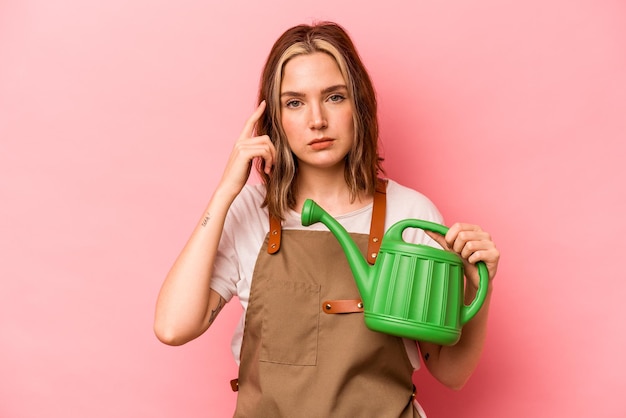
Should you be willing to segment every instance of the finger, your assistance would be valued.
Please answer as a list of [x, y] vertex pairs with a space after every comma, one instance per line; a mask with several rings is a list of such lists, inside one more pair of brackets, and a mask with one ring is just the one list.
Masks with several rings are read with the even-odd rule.
[[276, 152], [274, 147], [268, 135], [265, 135], [257, 137], [253, 137], [247, 140], [241, 140], [237, 142], [238, 154], [241, 155], [249, 164], [254, 158], [259, 158], [263, 160], [263, 167], [265, 172], [269, 174], [274, 164]]
[[491, 242], [488, 234], [482, 231], [471, 232], [469, 233], [462, 231], [458, 234], [451, 247], [441, 235], [431, 231], [425, 231], [427, 235], [428, 235], [446, 250], [454, 252], [458, 254], [463, 258], [471, 262], [471, 256], [479, 251], [487, 250], [494, 247], [493, 243]]
[[273, 168], [275, 159], [275, 153], [273, 145], [272, 148], [271, 159], [265, 159], [265, 165], [264, 169], [265, 173], [269, 175], [271, 172]]
[[482, 232], [481, 228], [476, 225], [460, 223], [456, 223], [451, 226], [445, 236], [445, 239], [449, 247], [455, 252], [460, 254], [466, 242], [476, 238], [476, 234]]
[[276, 152], [275, 148], [270, 139], [266, 134], [262, 138], [266, 147], [266, 151], [262, 157], [264, 161], [264, 172], [269, 175], [273, 167], [276, 156]]
[[241, 137], [249, 138], [253, 136], [256, 122], [258, 121], [263, 114], [266, 108], [266, 103], [264, 99], [259, 105], [247, 121], [244, 126], [244, 128], [241, 134]]
[[241, 157], [250, 162], [255, 158], [261, 158], [265, 160], [273, 160], [274, 152], [274, 147], [267, 135], [257, 137], [253, 137], [246, 140], [239, 140], [235, 145], [236, 154]]
[[488, 240], [474, 240], [466, 242], [466, 243], [460, 252], [461, 257], [467, 260], [472, 263], [479, 261], [484, 261], [485, 254], [489, 251], [495, 248], [492, 242]]
[[479, 250], [472, 253], [468, 258], [468, 262], [474, 264], [480, 261], [484, 262], [489, 265], [494, 265], [498, 263], [499, 257], [499, 251], [495, 247], [490, 249]]
[[424, 230], [425, 233], [436, 242], [445, 250], [451, 251], [449, 250], [451, 250], [446, 241], [444, 236], [438, 233], [432, 231]]
[[479, 262], [484, 262], [486, 266], [488, 271], [489, 279], [493, 279], [496, 275], [498, 268], [499, 261], [500, 257], [500, 251], [494, 247], [490, 249], [478, 251], [472, 254], [468, 260], [468, 262], [474, 265]]

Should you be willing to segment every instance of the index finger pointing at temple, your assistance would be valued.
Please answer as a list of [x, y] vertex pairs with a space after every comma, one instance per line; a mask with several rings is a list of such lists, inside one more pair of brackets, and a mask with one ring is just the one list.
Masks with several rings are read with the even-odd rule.
[[259, 105], [254, 112], [247, 121], [242, 132], [242, 137], [244, 136], [249, 138], [253, 137], [254, 133], [255, 124], [260, 118], [265, 110], [266, 106], [265, 99]]

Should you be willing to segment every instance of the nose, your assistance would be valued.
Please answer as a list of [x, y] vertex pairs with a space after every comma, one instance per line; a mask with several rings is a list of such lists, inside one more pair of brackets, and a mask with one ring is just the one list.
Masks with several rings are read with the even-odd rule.
[[311, 106], [309, 128], [318, 130], [320, 129], [324, 129], [328, 126], [323, 106], [317, 104]]

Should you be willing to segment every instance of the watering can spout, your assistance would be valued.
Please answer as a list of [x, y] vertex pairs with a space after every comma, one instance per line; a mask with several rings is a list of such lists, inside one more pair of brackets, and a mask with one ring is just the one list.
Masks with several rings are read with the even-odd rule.
[[344, 227], [311, 199], [307, 199], [302, 207], [301, 220], [303, 226], [309, 226], [318, 222], [322, 222], [336, 238], [340, 244], [347, 258], [351, 270], [355, 278], [358, 289], [365, 303], [366, 303], [370, 292], [369, 280], [372, 268], [362, 255], [358, 247]]

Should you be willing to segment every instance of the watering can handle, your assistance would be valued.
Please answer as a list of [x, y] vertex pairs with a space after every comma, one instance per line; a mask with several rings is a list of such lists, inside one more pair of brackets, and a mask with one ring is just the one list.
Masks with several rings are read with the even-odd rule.
[[[476, 265], [479, 275], [479, 288], [473, 301], [468, 305], [463, 305], [460, 315], [460, 319], [461, 325], [464, 325], [478, 313], [486, 298], [488, 287], [488, 270], [484, 262], [480, 261]], [[449, 228], [443, 225], [437, 223], [415, 219], [408, 219], [395, 223], [387, 232], [384, 238], [391, 238], [400, 241], [402, 240], [402, 234], [405, 229], [410, 227], [438, 233], [444, 235], [448, 232]]]

